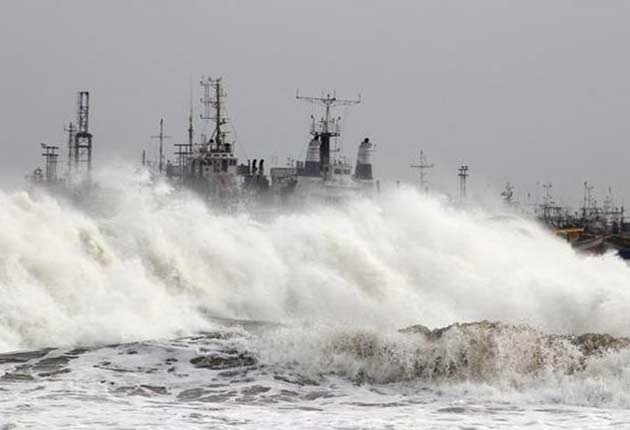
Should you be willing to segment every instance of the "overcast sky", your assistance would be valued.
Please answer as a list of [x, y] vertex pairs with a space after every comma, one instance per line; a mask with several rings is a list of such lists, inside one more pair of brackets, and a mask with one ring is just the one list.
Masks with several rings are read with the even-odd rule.
[[377, 144], [375, 171], [381, 178], [414, 181], [417, 173], [408, 167], [422, 148], [436, 166], [431, 176], [434, 187], [451, 193], [457, 188], [457, 167], [464, 162], [470, 165], [470, 188], [476, 192], [501, 189], [509, 179], [521, 194], [526, 190], [535, 193], [536, 183], [553, 182], [556, 199], [571, 204], [581, 198], [583, 180], [590, 180], [600, 194], [611, 185], [618, 198], [630, 204], [627, 162], [630, 158], [630, 55], [630, 1], [501, 0], [319, 1], [55, 1], [1, 0], [0, 7], [0, 141], [4, 184], [16, 184], [40, 162], [39, 142], [64, 145], [63, 123], [75, 117], [75, 91], [91, 91], [91, 121], [97, 165], [114, 157], [139, 160], [162, 116], [172, 144], [184, 142], [191, 82], [198, 114], [199, 75], [223, 76], [229, 93], [228, 107], [237, 135], [237, 155], [243, 158], [287, 159], [304, 157], [311, 106], [295, 101], [295, 92], [320, 94], [322, 90], [336, 89], [338, 96], [352, 98], [361, 92], [363, 104], [339, 112], [345, 115], [344, 151], [354, 158], [357, 144], [366, 135]]

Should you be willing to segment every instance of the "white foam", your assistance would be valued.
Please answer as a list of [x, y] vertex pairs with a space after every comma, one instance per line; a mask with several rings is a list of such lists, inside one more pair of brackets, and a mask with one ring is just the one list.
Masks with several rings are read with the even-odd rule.
[[40, 346], [107, 342], [172, 336], [208, 327], [199, 308], [218, 316], [283, 321], [308, 320], [390, 330], [418, 322], [434, 327], [458, 321], [487, 319], [529, 323], [547, 332], [574, 332], [597, 331], [621, 335], [630, 333], [630, 314], [625, 309], [630, 301], [630, 269], [614, 256], [583, 257], [533, 223], [520, 218], [493, 218], [493, 212], [455, 210], [437, 197], [425, 197], [410, 189], [401, 189], [374, 201], [362, 200], [331, 208], [320, 207], [308, 212], [280, 214], [263, 221], [244, 213], [231, 216], [208, 210], [200, 199], [177, 197], [171, 187], [162, 183], [155, 185], [128, 170], [110, 169], [99, 177], [102, 188], [88, 212], [47, 196], [35, 200], [24, 193], [0, 194], [0, 350]]

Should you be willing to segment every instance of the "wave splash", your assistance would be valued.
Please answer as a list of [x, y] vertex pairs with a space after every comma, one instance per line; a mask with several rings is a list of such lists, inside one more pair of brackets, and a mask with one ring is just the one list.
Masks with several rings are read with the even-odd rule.
[[499, 322], [480, 321], [467, 323], [458, 323], [432, 330], [420, 325], [388, 333], [371, 330], [352, 330], [337, 328], [314, 330], [310, 327], [299, 329], [294, 327], [277, 330], [264, 337], [251, 340], [247, 347], [264, 363], [274, 366], [278, 372], [293, 371], [292, 379], [320, 382], [333, 375], [346, 379], [356, 384], [393, 384], [398, 392], [415, 391], [419, 387], [436, 391], [443, 390], [456, 398], [474, 397], [478, 394], [487, 400], [501, 401], [508, 394], [513, 401], [572, 404], [586, 406], [627, 408], [630, 404], [630, 338], [598, 334], [567, 335], [547, 334], [526, 325], [517, 325]]
[[108, 343], [181, 336], [216, 326], [207, 316], [278, 321], [289, 324], [298, 321], [359, 327], [386, 332], [421, 321], [431, 327], [442, 326], [458, 321], [494, 320], [528, 324], [545, 332], [568, 333], [599, 332], [625, 336], [630, 330], [630, 316], [624, 309], [630, 298], [630, 268], [613, 256], [583, 257], [533, 223], [517, 216], [497, 217], [490, 210], [455, 210], [440, 198], [422, 195], [405, 188], [372, 200], [357, 200], [338, 207], [313, 207], [306, 210], [261, 217], [255, 213], [221, 214], [191, 195], [182, 196], [163, 183], [151, 183], [147, 178], [123, 169], [111, 169], [100, 174], [101, 189], [80, 205], [49, 196], [34, 197], [25, 192], [0, 193], [0, 318], [0, 351], [24, 348]]

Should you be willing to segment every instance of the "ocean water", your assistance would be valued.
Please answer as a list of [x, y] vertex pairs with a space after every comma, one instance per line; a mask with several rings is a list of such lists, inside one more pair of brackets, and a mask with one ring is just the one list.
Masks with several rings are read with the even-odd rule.
[[[80, 203], [39, 193], [0, 192], [0, 428], [216, 429], [319, 428], [345, 429], [630, 428], [630, 341], [630, 268], [613, 255], [582, 256], [529, 220], [501, 209], [453, 208], [441, 196], [424, 196], [407, 187], [371, 200], [361, 199], [332, 207], [316, 206], [288, 211], [240, 210], [229, 215], [209, 207], [192, 195], [175, 192], [167, 183], [152, 183], [145, 175], [121, 168], [100, 172], [98, 189]], [[577, 338], [586, 332], [602, 335]]]

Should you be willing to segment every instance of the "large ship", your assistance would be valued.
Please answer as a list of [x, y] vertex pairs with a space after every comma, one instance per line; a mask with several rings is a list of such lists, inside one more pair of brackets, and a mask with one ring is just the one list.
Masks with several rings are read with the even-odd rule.
[[[192, 112], [189, 116], [188, 144], [176, 144], [176, 160], [167, 162], [163, 172], [161, 167], [153, 173], [163, 174], [172, 181], [194, 190], [212, 202], [230, 206], [251, 201], [280, 203], [312, 201], [336, 201], [370, 193], [375, 189], [371, 161], [374, 144], [367, 137], [359, 144], [355, 169], [346, 158], [340, 155], [340, 116], [333, 116], [332, 108], [339, 106], [357, 104], [361, 100], [343, 100], [329, 94], [324, 97], [303, 97], [298, 94], [297, 99], [319, 104], [324, 107], [322, 117], [317, 121], [313, 116], [310, 132], [311, 138], [307, 146], [305, 160], [293, 162], [286, 166], [270, 168], [270, 177], [265, 172], [265, 160], [261, 158], [240, 163], [235, 153], [235, 143], [228, 128], [230, 122], [225, 109], [225, 93], [222, 79], [202, 78], [201, 83], [203, 94], [201, 100], [204, 110], [200, 117], [212, 131], [209, 135], [199, 134], [199, 143], [194, 143]], [[145, 163], [147, 167], [164, 165], [160, 148], [159, 163]]]
[[[209, 135], [201, 134], [198, 143], [194, 143], [194, 135], [192, 115], [192, 109], [189, 117], [188, 144], [176, 144], [176, 163], [166, 162], [165, 174], [170, 180], [192, 189], [211, 201], [223, 204], [230, 204], [251, 197], [261, 197], [269, 191], [269, 181], [265, 174], [263, 159], [250, 161], [240, 164], [234, 152], [235, 143], [228, 128], [229, 120], [226, 114], [225, 103], [226, 94], [223, 87], [222, 79], [202, 78], [200, 83], [203, 90], [202, 103], [204, 110], [200, 117], [213, 129]], [[162, 152], [160, 151], [160, 166], [162, 163]]]

